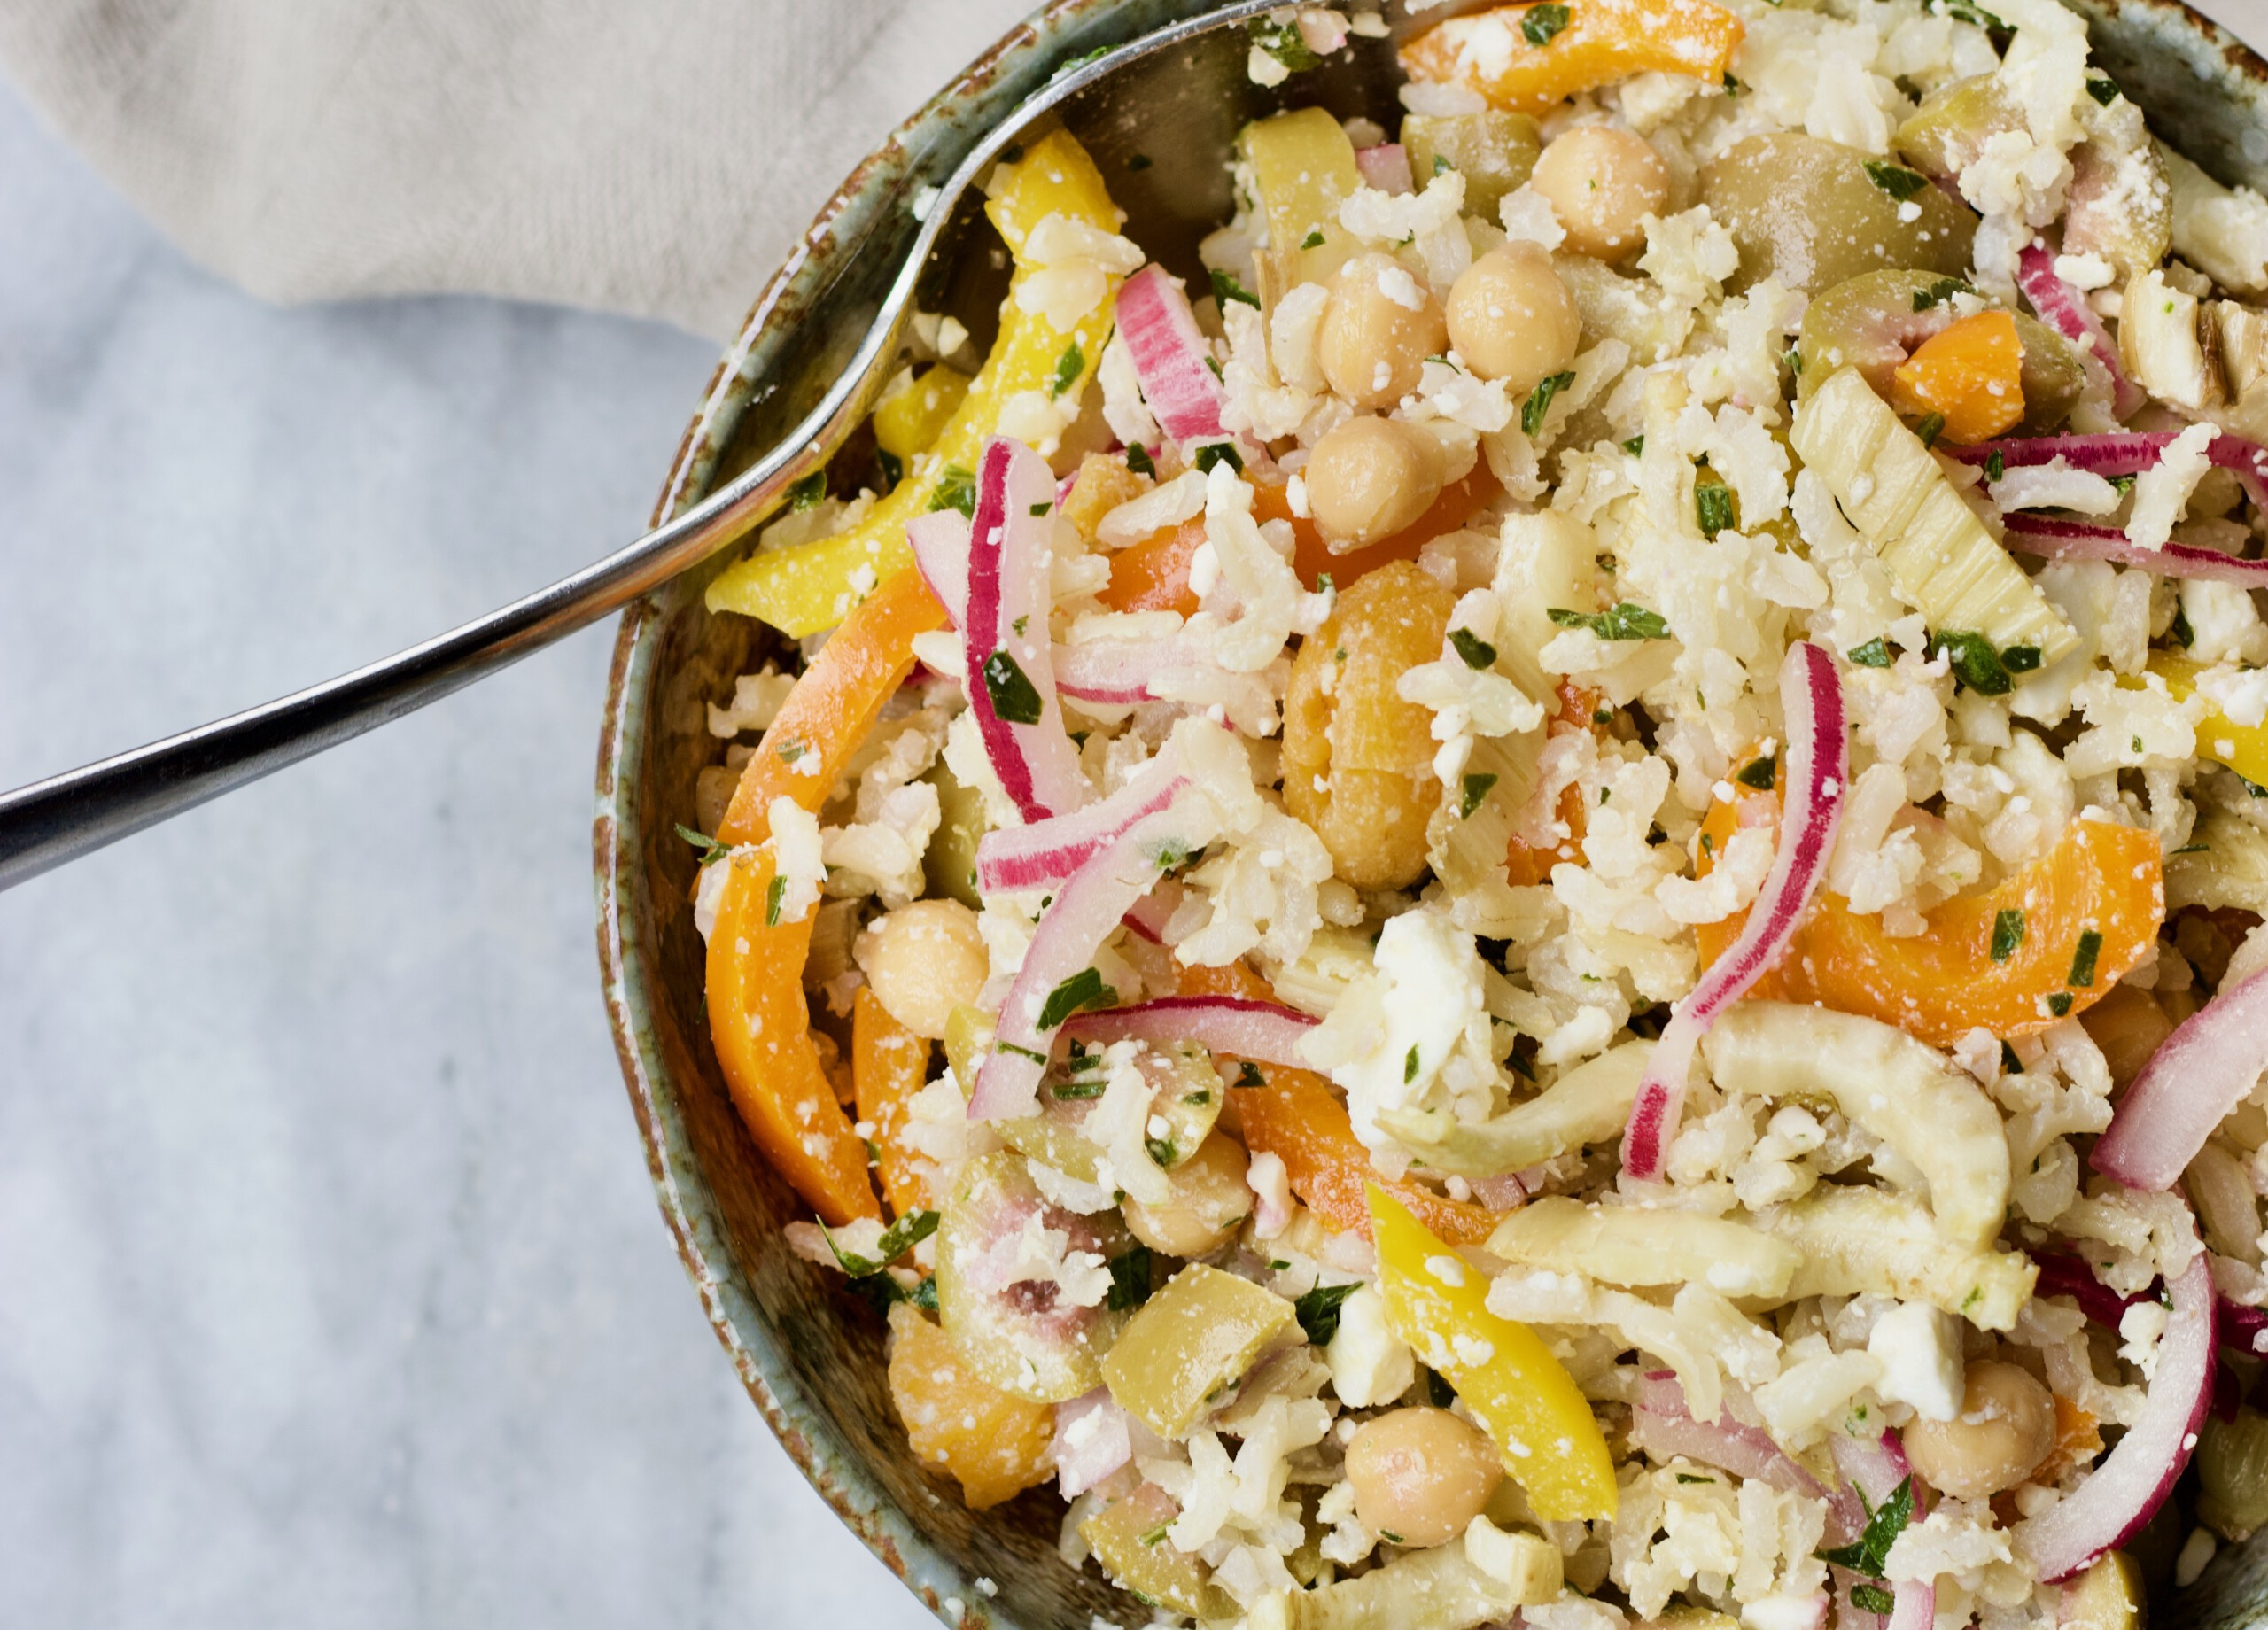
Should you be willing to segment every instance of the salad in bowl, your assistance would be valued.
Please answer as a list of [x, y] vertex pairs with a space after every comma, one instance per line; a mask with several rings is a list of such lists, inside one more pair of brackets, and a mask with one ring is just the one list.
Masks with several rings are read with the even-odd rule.
[[789, 1243], [887, 1320], [889, 1393], [913, 1455], [973, 1510], [1051, 1487], [1065, 1556], [1128, 1592], [1122, 1618], [1291, 1630], [1700, 1624], [1771, 1630], [2139, 1624], [2138, 1548], [2170, 1543], [2179, 1580], [2268, 1519], [2267, 1297], [2259, 1200], [2268, 1173], [2268, 631], [2254, 592], [2268, 586], [2268, 205], [2165, 148], [2054, 0], [1569, 0], [1450, 16], [1407, 40], [1395, 128], [1302, 104], [1298, 79], [1385, 24], [1359, 8], [1288, 7], [1253, 25], [1247, 73], [1285, 103], [1238, 137], [1231, 210], [1184, 266], [1126, 237], [1108, 175], [1065, 128], [1004, 151], [984, 189], [1006, 296], [990, 340], [928, 313], [865, 431], [706, 594], [797, 644], [711, 699], [695, 843], [710, 1043], [753, 1141], [809, 1208]]

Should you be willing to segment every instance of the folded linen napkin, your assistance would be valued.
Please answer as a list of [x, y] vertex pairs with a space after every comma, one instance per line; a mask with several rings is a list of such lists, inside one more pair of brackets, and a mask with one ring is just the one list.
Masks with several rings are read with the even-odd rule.
[[0, 67], [51, 125], [192, 258], [256, 294], [278, 302], [417, 292], [469, 291], [553, 301], [660, 318], [708, 337], [729, 338], [765, 277], [839, 181], [898, 121], [1033, 5], [1028, 0], [0, 0]]

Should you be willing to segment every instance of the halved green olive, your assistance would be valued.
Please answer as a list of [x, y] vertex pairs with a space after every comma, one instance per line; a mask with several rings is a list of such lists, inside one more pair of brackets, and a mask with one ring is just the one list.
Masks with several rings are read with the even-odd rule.
[[[1101, 1176], [1102, 1153], [1081, 1130], [1104, 1086], [1100, 1077], [1082, 1075], [1076, 1059], [1061, 1068], [1052, 1068], [1044, 1078], [1039, 1091], [1040, 1108], [1034, 1114], [992, 1122], [991, 1131], [1013, 1150], [1083, 1183], [1095, 1184]], [[992, 1018], [980, 1008], [963, 1004], [948, 1017], [944, 1040], [948, 1062], [965, 1098], [973, 1092], [976, 1074], [996, 1030]]]
[[987, 827], [982, 792], [961, 782], [941, 759], [921, 779], [936, 788], [940, 808], [940, 824], [931, 836], [924, 858], [924, 872], [929, 895], [954, 898], [975, 911], [983, 907], [976, 884], [976, 848]]
[[1710, 165], [1703, 175], [1703, 195], [1715, 220], [1728, 229], [1741, 252], [1736, 289], [1771, 276], [1793, 290], [1814, 293], [1864, 272], [1885, 268], [1919, 267], [1956, 276], [1968, 266], [1977, 216], [1916, 172], [1872, 158], [1860, 150], [1798, 132], [1783, 132], [1745, 138]]
[[1930, 94], [1893, 135], [1892, 147], [1908, 165], [1925, 175], [1938, 177], [1954, 176], [1977, 158], [1992, 136], [2024, 128], [2022, 112], [2004, 95], [1996, 74], [1982, 74], [1950, 82]]
[[1114, 1215], [1083, 1216], [1048, 1204], [1033, 1183], [1020, 1154], [998, 1150], [968, 1163], [944, 1211], [936, 1239], [936, 1286], [941, 1323], [971, 1369], [991, 1386], [1038, 1402], [1060, 1402], [1089, 1391], [1098, 1383], [1100, 1363], [1127, 1321], [1105, 1300], [1091, 1306], [1073, 1306], [1052, 1278], [1016, 1277], [1021, 1238], [1032, 1219], [1068, 1237], [1064, 1251], [1091, 1253], [1111, 1261], [1128, 1253], [1131, 1241]]
[[1153, 1125], [1149, 1141], [1151, 1156], [1161, 1168], [1170, 1171], [1185, 1163], [1206, 1140], [1218, 1118], [1227, 1094], [1208, 1050], [1190, 1044], [1180, 1044], [1166, 1049], [1145, 1048], [1138, 1057], [1138, 1065], [1153, 1087], [1152, 1118], [1165, 1124], [1161, 1133]]
[[1542, 140], [1536, 120], [1524, 113], [1494, 110], [1449, 115], [1408, 114], [1402, 124], [1401, 139], [1415, 181], [1421, 189], [1441, 168], [1454, 168], [1465, 177], [1464, 213], [1495, 221], [1503, 198], [1526, 182], [1542, 151]]
[[[1950, 296], [1969, 287], [1928, 270], [1891, 269], [1867, 273], [1835, 284], [1814, 299], [1806, 312], [1798, 347], [1803, 365], [1798, 379], [1798, 400], [1806, 400], [1837, 369], [1856, 366], [1877, 395], [1891, 400], [1893, 372], [1922, 342], [1950, 325], [1958, 316]], [[2045, 434], [2062, 424], [2085, 386], [2085, 375], [2077, 353], [2062, 338], [2028, 315], [2014, 314], [2023, 353], [2021, 379], [2025, 411], [2020, 428], [2024, 434]]]
[[1207, 1409], [1247, 1374], [1262, 1354], [1297, 1323], [1293, 1303], [1247, 1280], [1201, 1263], [1190, 1263], [1155, 1292], [1126, 1325], [1101, 1363], [1101, 1375], [1115, 1402], [1162, 1437], [1174, 1440], [1186, 1434]]
[[1198, 1557], [1179, 1549], [1161, 1532], [1179, 1515], [1171, 1497], [1154, 1484], [1144, 1483], [1129, 1495], [1113, 1502], [1081, 1524], [1079, 1532], [1112, 1581], [1149, 1605], [1168, 1608], [1209, 1624], [1232, 1619], [1238, 1616], [1237, 1603], [1210, 1580], [1209, 1572]]

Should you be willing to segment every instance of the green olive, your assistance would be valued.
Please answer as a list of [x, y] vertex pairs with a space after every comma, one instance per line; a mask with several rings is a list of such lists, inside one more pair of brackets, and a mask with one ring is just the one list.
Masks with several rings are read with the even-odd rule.
[[1503, 198], [1527, 182], [1542, 148], [1536, 120], [1523, 113], [1494, 110], [1473, 113], [1434, 116], [1410, 114], [1403, 120], [1400, 137], [1415, 180], [1421, 188], [1442, 168], [1454, 168], [1465, 177], [1464, 213], [1495, 221]]
[[1102, 1362], [1101, 1374], [1115, 1402], [1161, 1436], [1173, 1440], [1185, 1435], [1210, 1406], [1220, 1401], [1277, 1339], [1297, 1326], [1293, 1303], [1245, 1278], [1193, 1261], [1157, 1291], [1127, 1323]]
[[2073, 176], [2069, 190], [2062, 248], [2066, 254], [2097, 254], [2108, 262], [2120, 283], [2158, 265], [2172, 245], [2171, 192], [2155, 147], [2145, 144], [2135, 154], [2121, 155], [2099, 142], [2088, 141], [2070, 150]]
[[1899, 128], [1891, 140], [1894, 150], [1909, 165], [1928, 176], [1954, 176], [1976, 159], [1992, 136], [2023, 128], [2023, 115], [2004, 96], [1996, 75], [1982, 74], [1948, 83], [1930, 94]]
[[1816, 292], [1864, 272], [1885, 268], [1918, 267], [1958, 276], [1968, 264], [1977, 217], [1915, 172], [1877, 160], [1853, 148], [1794, 131], [1752, 136], [1736, 144], [1705, 170], [1702, 192], [1713, 217], [1729, 231], [1741, 252], [1736, 288], [1771, 277], [1800, 292]]
[[2136, 1562], [2124, 1551], [2110, 1551], [2062, 1587], [2058, 1630], [2139, 1630], [2143, 1621], [2144, 1586]]
[[1156, 1484], [1146, 1483], [1085, 1520], [1078, 1530], [1110, 1580], [1144, 1602], [1212, 1623], [1236, 1618], [1239, 1611], [1233, 1599], [1210, 1580], [1209, 1572], [1197, 1556], [1182, 1551], [1157, 1532], [1179, 1516], [1173, 1500]]
[[940, 807], [940, 824], [931, 837], [924, 858], [925, 877], [930, 896], [953, 898], [975, 910], [983, 908], [975, 881], [977, 843], [987, 828], [983, 794], [955, 778], [942, 758], [921, 779], [936, 788]]
[[[1803, 364], [1798, 381], [1798, 400], [1806, 400], [1841, 366], [1856, 366], [1879, 396], [1891, 398], [1892, 374], [1915, 347], [1957, 320], [1944, 276], [1926, 270], [1894, 269], [1866, 273], [1831, 286], [1814, 299], [1806, 312], [1798, 348]], [[2020, 313], [2014, 316], [2023, 351], [2021, 380], [2026, 410], [2020, 428], [2024, 434], [2047, 434], [2062, 423], [2085, 388], [2085, 374], [2070, 344], [2039, 322]]]
[[2202, 1487], [2198, 1512], [2200, 1518], [2229, 1540], [2241, 1541], [2268, 1522], [2268, 1418], [2249, 1409], [2241, 1409], [2233, 1421], [2210, 1416], [2202, 1428], [2195, 1457]]
[[[1084, 1125], [1104, 1086], [1099, 1075], [1081, 1072], [1076, 1060], [1048, 1072], [1040, 1087], [1040, 1108], [1033, 1114], [992, 1122], [991, 1131], [1012, 1150], [1080, 1182], [1094, 1184], [1101, 1175], [1102, 1152], [1083, 1134]], [[975, 1078], [996, 1030], [992, 1018], [981, 1008], [961, 1004], [948, 1017], [944, 1038], [948, 1062], [965, 1098], [974, 1091]]]

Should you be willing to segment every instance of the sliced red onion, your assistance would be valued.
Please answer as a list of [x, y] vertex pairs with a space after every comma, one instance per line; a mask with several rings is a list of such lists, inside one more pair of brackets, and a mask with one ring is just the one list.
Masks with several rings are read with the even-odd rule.
[[2076, 1301], [2086, 1317], [2116, 1331], [2128, 1308], [2153, 1299], [2144, 1294], [2124, 1295], [2102, 1284], [2083, 1258], [2060, 1252], [2046, 1252], [2034, 1254], [2039, 1271], [2035, 1294], [2067, 1296]]
[[1189, 642], [1177, 637], [1153, 640], [1106, 640], [1076, 646], [1057, 646], [1053, 655], [1059, 690], [1065, 695], [1098, 703], [1130, 704], [1153, 698], [1149, 682], [1160, 674], [1195, 664], [1201, 658]]
[[2218, 1302], [2223, 1342], [2249, 1354], [2260, 1355], [2268, 1354], [2268, 1309], [2236, 1303], [2223, 1298]]
[[1108, 1043], [1129, 1038], [1159, 1044], [1193, 1043], [1212, 1051], [1257, 1062], [1297, 1068], [1308, 1067], [1298, 1053], [1298, 1044], [1318, 1022], [1313, 1017], [1285, 1006], [1242, 997], [1208, 995], [1166, 997], [1131, 1006], [1083, 1013], [1066, 1024], [1065, 1034], [1084, 1041]]
[[2191, 578], [2236, 584], [2248, 588], [2268, 587], [2268, 560], [2246, 560], [2211, 549], [2171, 542], [2153, 550], [2131, 544], [2123, 530], [2020, 511], [2005, 514], [2006, 547], [2052, 559], [2098, 559], [2142, 570], [2170, 578]]
[[1129, 1418], [1124, 1410], [1113, 1401], [1107, 1387], [1098, 1387], [1087, 1393], [1055, 1405], [1055, 1427], [1052, 1449], [1060, 1492], [1065, 1499], [1076, 1497], [1098, 1485], [1131, 1460], [1133, 1453]]
[[942, 509], [920, 516], [906, 524], [905, 534], [926, 585], [958, 630], [967, 623], [970, 544], [970, 521], [955, 509]]
[[1190, 796], [1182, 797], [1170, 807], [1137, 819], [1067, 880], [1042, 916], [1000, 1010], [994, 1042], [980, 1068], [967, 1109], [970, 1121], [991, 1121], [1036, 1113], [1037, 1091], [1065, 1013], [1048, 1013], [1050, 1000], [1079, 975], [1091, 971], [1096, 953], [1131, 906], [1159, 881], [1164, 859], [1179, 858], [1199, 846], [1188, 836]]
[[992, 438], [981, 454], [967, 559], [966, 617], [962, 627], [967, 656], [965, 682], [989, 760], [1007, 795], [1028, 823], [1069, 811], [1086, 803], [1092, 795], [1062, 721], [1052, 675], [1048, 620], [1051, 608], [1050, 552], [1044, 529], [1051, 526], [1055, 480], [1045, 461], [1027, 447], [1006, 438]]
[[1126, 342], [1145, 400], [1161, 430], [1177, 442], [1220, 438], [1224, 433], [1221, 420], [1223, 386], [1208, 364], [1211, 352], [1181, 284], [1159, 266], [1152, 263], [1125, 281], [1116, 295], [1115, 314], [1119, 334]]
[[[1998, 454], [2004, 469], [2043, 464], [2061, 456], [2075, 468], [2108, 477], [2139, 474], [2155, 466], [2177, 432], [2121, 431], [2096, 434], [2016, 438], [1959, 446], [1941, 445], [1938, 450], [1963, 463], [1985, 466]], [[2236, 473], [2256, 501], [2268, 505], [2268, 447], [2245, 438], [2220, 432], [2207, 446], [2209, 462]]]
[[1157, 888], [1130, 909], [1123, 919], [1124, 926], [1136, 935], [1153, 943], [1164, 944], [1166, 925], [1185, 896], [1181, 884], [1168, 880], [1160, 883]]
[[2124, 1542], [2147, 1525], [2171, 1493], [2194, 1451], [2212, 1393], [2215, 1352], [2215, 1298], [2207, 1254], [2200, 1247], [2183, 1273], [2167, 1282], [2172, 1312], [2157, 1347], [2155, 1367], [2140, 1417], [2073, 1493], [2013, 1529], [2016, 1546], [2044, 1581], [2067, 1578]]
[[2253, 1091], [2268, 1062], [2268, 973], [2264, 971], [2219, 993], [2166, 1036], [2131, 1086], [2091, 1155], [2093, 1168], [2131, 1188], [2159, 1192], [2172, 1187], [2217, 1125]]
[[1162, 753], [1113, 796], [1074, 812], [1035, 822], [1023, 827], [988, 830], [978, 844], [978, 884], [983, 892], [1020, 892], [1058, 888], [1140, 820], [1167, 809], [1190, 784], [1179, 768], [1179, 757]]
[[1627, 1125], [1621, 1156], [1624, 1171], [1636, 1181], [1659, 1181], [1669, 1143], [1674, 1137], [1692, 1053], [1718, 1015], [1750, 988], [1784, 951], [1824, 873], [1842, 812], [1849, 780], [1845, 702], [1832, 658], [1817, 645], [1799, 641], [1790, 648], [1780, 673], [1780, 693], [1788, 736], [1783, 785], [1787, 789], [1774, 863], [1739, 938], [1702, 975], [1692, 990], [1676, 1005], [1649, 1062]]
[[1415, 191], [1413, 174], [1404, 148], [1400, 144], [1385, 144], [1356, 151], [1355, 157], [1357, 168], [1366, 186], [1389, 194], [1406, 195]]
[[1517, 1209], [1525, 1204], [1528, 1195], [1527, 1186], [1516, 1173], [1504, 1173], [1467, 1179], [1473, 1199], [1488, 1210], [1503, 1212]]
[[1674, 1372], [1652, 1371], [1643, 1378], [1632, 1425], [1632, 1440], [1658, 1461], [1676, 1455], [1788, 1491], [1826, 1502], [1831, 1506], [1829, 1523], [1855, 1534], [1863, 1525], [1865, 1515], [1848, 1491], [1831, 1491], [1787, 1454], [1760, 1428], [1736, 1420], [1727, 1408], [1713, 1424], [1693, 1419]]
[[2084, 293], [2055, 273], [2054, 254], [2044, 245], [2035, 243], [2021, 252], [2016, 283], [2042, 319], [2066, 338], [2091, 353], [2107, 369], [2113, 385], [2113, 408], [2121, 421], [2132, 415], [2147, 401], [2147, 394], [2124, 375], [2117, 349], [2101, 321], [2086, 300]]

